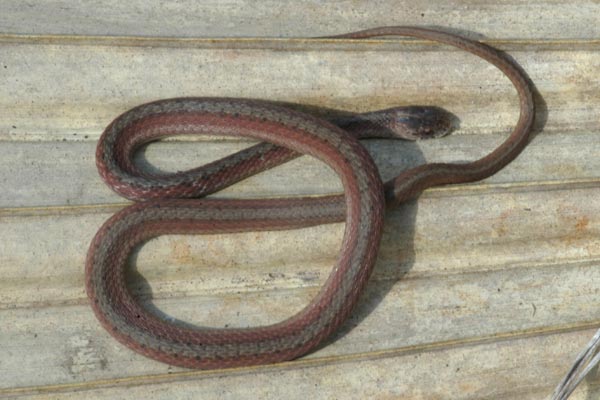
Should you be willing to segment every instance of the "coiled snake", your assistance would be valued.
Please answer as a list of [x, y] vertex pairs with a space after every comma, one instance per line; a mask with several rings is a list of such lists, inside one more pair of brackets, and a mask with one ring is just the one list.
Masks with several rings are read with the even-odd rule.
[[[219, 368], [276, 362], [293, 359], [306, 353], [337, 329], [348, 317], [363, 290], [375, 263], [380, 240], [385, 209], [414, 197], [431, 186], [477, 181], [494, 174], [515, 158], [527, 144], [534, 120], [534, 103], [530, 83], [516, 63], [490, 46], [452, 34], [418, 27], [384, 27], [341, 35], [334, 38], [368, 38], [378, 36], [409, 36], [444, 43], [468, 51], [490, 62], [507, 75], [517, 90], [520, 101], [520, 117], [509, 138], [488, 155], [474, 162], [458, 164], [432, 163], [409, 169], [384, 185], [370, 156], [357, 139], [329, 121], [263, 101], [226, 98], [191, 98], [164, 100], [139, 106], [121, 115], [106, 128], [98, 144], [96, 156], [100, 175], [112, 189], [130, 199], [143, 200], [127, 207], [110, 218], [97, 233], [90, 246], [86, 264], [86, 287], [94, 312], [102, 324], [116, 339], [141, 354], [171, 364], [194, 368]], [[132, 296], [125, 283], [125, 268], [129, 254], [136, 245], [150, 238], [165, 234], [192, 234], [287, 229], [345, 220], [342, 249], [326, 282], [309, 304], [296, 315], [273, 325], [239, 329], [190, 328], [173, 325], [145, 310]], [[219, 190], [249, 176], [292, 159], [300, 154], [308, 154], [326, 163], [337, 173], [343, 183], [344, 195], [303, 198], [228, 200], [198, 198]], [[260, 144], [199, 168], [182, 173], [156, 176], [139, 170], [132, 160], [132, 155], [144, 143], [172, 134], [212, 134], [249, 137], [270, 143]], [[391, 129], [402, 109], [373, 115]]]

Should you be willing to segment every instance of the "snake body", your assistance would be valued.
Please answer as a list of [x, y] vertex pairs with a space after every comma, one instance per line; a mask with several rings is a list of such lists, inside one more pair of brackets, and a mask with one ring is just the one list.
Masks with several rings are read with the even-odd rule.
[[[476, 181], [492, 175], [513, 160], [527, 144], [534, 120], [534, 105], [531, 85], [517, 64], [491, 47], [453, 34], [418, 27], [384, 27], [341, 35], [336, 38], [364, 38], [393, 35], [408, 36], [445, 43], [470, 52], [492, 63], [508, 76], [518, 92], [521, 110], [518, 122], [509, 137], [490, 154], [474, 162], [458, 164], [432, 163], [409, 169], [384, 185], [373, 161], [358, 139], [330, 121], [264, 101], [226, 98], [188, 98], [164, 100], [139, 106], [121, 115], [107, 127], [98, 143], [96, 161], [101, 176], [112, 189], [129, 198], [143, 201], [132, 204], [110, 218], [100, 229], [91, 243], [86, 263], [86, 288], [94, 311], [101, 324], [119, 341], [137, 352], [166, 363], [193, 368], [223, 368], [285, 361], [301, 356], [323, 341], [346, 320], [363, 290], [375, 263], [386, 206], [392, 206], [414, 197], [427, 188], [438, 185]], [[125, 283], [125, 269], [129, 255], [136, 246], [148, 239], [165, 234], [194, 234], [289, 229], [339, 221], [346, 222], [341, 251], [333, 269], [320, 291], [304, 309], [284, 321], [272, 325], [248, 328], [192, 328], [173, 325], [145, 310], [132, 296]], [[338, 174], [344, 189], [344, 195], [297, 198], [232, 200], [198, 198], [219, 190], [249, 176], [292, 159], [300, 154], [308, 154], [326, 163]], [[133, 154], [144, 143], [172, 134], [202, 134], [249, 137], [265, 142], [199, 168], [171, 175], [154, 175], [140, 170], [132, 161]], [[368, 116], [360, 121], [374, 119]]]

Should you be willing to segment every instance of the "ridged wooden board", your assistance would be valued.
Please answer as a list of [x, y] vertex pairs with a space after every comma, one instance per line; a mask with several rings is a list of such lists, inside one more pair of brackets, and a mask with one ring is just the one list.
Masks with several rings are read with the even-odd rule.
[[478, 0], [469, 2], [458, 0], [428, 1], [418, 3], [408, 0], [349, 0], [326, 2], [309, 0], [297, 1], [292, 0], [251, 2], [246, 0], [202, 1], [187, 0], [166, 4], [137, 0], [124, 3], [117, 0], [109, 0], [92, 3], [77, 3], [55, 0], [24, 4], [18, 0], [3, 0], [0, 26], [4, 32], [23, 34], [48, 34], [149, 36], [170, 37], [258, 37], [319, 36], [383, 25], [431, 25], [451, 27], [490, 37], [517, 39], [598, 39], [600, 32], [597, 17], [600, 7], [597, 1], [589, 0], [562, 2], [557, 0], [511, 1]]
[[[598, 205], [590, 200], [598, 196], [598, 188], [493, 194], [422, 199], [418, 205], [409, 205], [388, 214], [375, 279], [400, 280], [407, 272], [416, 278], [527, 267], [596, 260], [600, 257]], [[140, 269], [154, 285], [154, 295], [167, 296], [210, 293], [232, 293], [255, 290], [304, 287], [314, 288], [324, 280], [334, 262], [341, 240], [342, 224], [275, 233], [246, 233], [233, 235], [181, 236], [167, 236], [149, 242], [136, 257]], [[37, 304], [83, 301], [82, 270], [87, 247], [99, 225], [111, 215], [105, 212], [83, 212], [65, 215], [58, 210], [55, 214], [2, 217], [0, 270], [4, 278], [0, 283], [0, 308], [27, 307]], [[460, 216], [482, 209], [488, 210], [476, 218], [465, 219]], [[40, 286], [40, 280], [49, 284]]]
[[[34, 207], [41, 213], [48, 206], [75, 206], [121, 204], [126, 201], [109, 189], [99, 177], [95, 164], [95, 142], [34, 142], [10, 141], [0, 145], [0, 179], [3, 189], [0, 193], [0, 215], [11, 215], [11, 208]], [[503, 170], [483, 182], [466, 185], [437, 188], [427, 191], [427, 196], [438, 196], [444, 193], [478, 193], [484, 191], [509, 191], [533, 189], [594, 186], [600, 179], [597, 172], [600, 167], [600, 136], [595, 131], [565, 134], [539, 134], [521, 156]], [[488, 153], [505, 138], [505, 135], [488, 135], [453, 136], [416, 143], [390, 140], [373, 140], [363, 141], [376, 162], [384, 180], [391, 179], [404, 169], [428, 162], [473, 160]], [[342, 187], [335, 173], [323, 164], [310, 157], [303, 157], [250, 178], [215, 194], [214, 197], [261, 197], [308, 194], [327, 194], [340, 192]], [[240, 150], [250, 144], [237, 142], [166, 142], [148, 146], [137, 158], [138, 163], [165, 171], [176, 171], [195, 167]]]
[[[559, 334], [540, 333], [519, 338], [494, 337], [468, 343], [441, 343], [436, 345], [345, 357], [327, 357], [271, 366], [224, 371], [193, 372], [170, 370], [162, 374], [149, 374], [134, 378], [118, 378], [69, 384], [0, 391], [5, 396], [29, 399], [106, 399], [139, 397], [155, 399], [200, 397], [226, 399], [253, 398], [278, 398], [305, 399], [307, 394], [316, 399], [348, 398], [353, 399], [373, 398], [378, 399], [398, 398], [419, 399], [513, 399], [534, 400], [547, 398], [548, 390], [563, 373], [562, 361], [579, 350], [593, 333], [593, 329]], [[72, 339], [75, 356], [101, 366], [103, 362], [86, 348], [92, 339], [81, 337]], [[575, 400], [594, 400], [599, 395], [597, 381], [589, 379], [571, 398]], [[121, 367], [125, 369], [134, 364], [134, 360], [128, 358]], [[84, 376], [80, 369], [76, 369], [76, 376]]]
[[[51, 44], [4, 43], [0, 68], [6, 83], [0, 99], [0, 140], [95, 140], [113, 118], [135, 105], [161, 98], [188, 96], [213, 96], [261, 98], [350, 111], [364, 111], [409, 104], [441, 106], [456, 114], [461, 122], [458, 134], [507, 132], [515, 123], [518, 113], [516, 94], [509, 81], [494, 67], [467, 53], [437, 48], [433, 51], [401, 51], [372, 51], [359, 42], [355, 51], [348, 45], [336, 50], [323, 50], [313, 46], [305, 50], [285, 51], [285, 42], [276, 49], [235, 49], [235, 42], [225, 49], [176, 47], [123, 47]], [[528, 72], [544, 96], [548, 113], [545, 132], [591, 131], [597, 126], [598, 116], [591, 111], [600, 107], [600, 84], [596, 73], [600, 67], [600, 44], [595, 49], [569, 50], [559, 47], [554, 50], [516, 50], [509, 52]]]
[[[441, 2], [375, 1], [311, 2], [184, 1], [168, 4], [106, 1], [92, 4], [52, 1], [37, 4], [10, 0], [0, 2], [0, 328], [0, 397], [43, 399], [183, 398], [346, 399], [546, 399], [600, 323], [600, 164], [600, 4], [596, 1]], [[521, 156], [500, 173], [480, 183], [429, 190], [420, 199], [388, 213], [377, 267], [353, 318], [323, 346], [302, 359], [278, 365], [222, 371], [187, 371], [146, 359], [122, 347], [100, 327], [89, 308], [83, 285], [83, 265], [89, 242], [102, 223], [127, 202], [110, 191], [98, 177], [94, 163], [95, 142], [106, 125], [121, 112], [146, 101], [177, 96], [225, 96], [259, 98], [348, 111], [364, 111], [397, 105], [426, 104], [445, 107], [460, 119], [460, 127], [447, 138], [417, 143], [382, 141], [365, 142], [386, 180], [405, 168], [433, 161], [464, 161], [483, 156], [506, 137], [518, 114], [515, 92], [498, 71], [470, 55], [424, 41], [401, 40], [335, 41], [303, 38], [391, 24], [438, 25], [461, 31], [507, 51], [526, 69], [546, 102], [540, 105], [542, 129]], [[291, 231], [198, 236], [166, 236], [152, 240], [137, 251], [128, 274], [131, 288], [144, 304], [165, 317], [207, 326], [245, 326], [277, 322], [303, 307], [329, 274], [341, 242], [343, 223]], [[306, 156], [217, 193], [219, 197], [255, 197], [331, 193], [341, 190], [337, 177], [326, 167]], [[248, 146], [248, 142], [208, 137], [179, 139], [149, 146], [137, 161], [167, 172], [190, 168]], [[599, 399], [597, 373], [591, 374], [573, 396], [573, 400]]]

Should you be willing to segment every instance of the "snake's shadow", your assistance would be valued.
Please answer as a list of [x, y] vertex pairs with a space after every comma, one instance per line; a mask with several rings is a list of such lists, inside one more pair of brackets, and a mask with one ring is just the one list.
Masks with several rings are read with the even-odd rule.
[[[341, 339], [358, 326], [374, 312], [388, 296], [395, 286], [401, 285], [405, 276], [413, 267], [415, 263], [415, 230], [418, 211], [418, 202], [414, 200], [402, 204], [396, 208], [386, 211], [383, 234], [377, 261], [372, 275], [355, 308], [346, 322], [314, 351], [328, 346]], [[418, 142], [387, 143], [383, 141], [377, 141], [366, 145], [377, 164], [385, 182], [399, 172], [425, 163], [426, 161]], [[387, 316], [384, 320], [389, 320], [391, 325], [400, 324], [404, 326], [412, 326], [418, 323], [415, 314], [402, 312]], [[391, 309], [404, 309], [402, 296], [387, 298], [391, 303], [397, 302], [380, 312], [385, 313]], [[372, 329], [381, 329], [381, 324], [377, 323]], [[404, 164], [399, 170], [398, 159]], [[386, 147], [385, 152], [380, 151], [382, 146]], [[392, 162], [390, 156], [397, 161]], [[374, 342], [374, 347], [379, 346]]]

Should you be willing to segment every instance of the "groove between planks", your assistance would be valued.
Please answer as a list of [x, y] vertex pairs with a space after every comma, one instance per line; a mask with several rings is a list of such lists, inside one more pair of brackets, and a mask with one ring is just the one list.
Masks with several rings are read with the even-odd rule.
[[[338, 39], [316, 38], [270, 38], [266, 37], [254, 38], [228, 38], [224, 37], [202, 38], [170, 37], [118, 36], [86, 35], [48, 35], [0, 34], [0, 43], [51, 45], [78, 45], [101, 46], [130, 47], [159, 47], [182, 48], [217, 49], [257, 49], [287, 51], [321, 50], [386, 51], [431, 51], [443, 48], [458, 51], [463, 51], [436, 42], [418, 39], [395, 38], [381, 39]], [[473, 36], [473, 39], [502, 50], [520, 51], [537, 49], [547, 51], [570, 50], [600, 50], [600, 39], [479, 39]]]
[[[555, 191], [584, 189], [589, 188], [600, 187], [600, 176], [599, 178], [538, 181], [521, 182], [465, 184], [437, 187], [428, 189], [418, 198], [430, 198], [476, 196], [490, 194], [509, 193]], [[38, 216], [67, 215], [101, 214], [99, 213], [115, 212], [134, 203], [130, 202], [119, 202], [115, 203], [48, 206], [14, 207], [0, 207], [0, 218]], [[294, 197], [293, 195], [289, 196], [282, 195], [280, 196], [268, 196], [268, 198], [283, 198]], [[302, 197], [318, 197], [322, 195], [302, 195]], [[221, 198], [225, 199], [231, 197], [214, 196], [214, 198]], [[243, 197], [251, 199], [255, 197]]]

